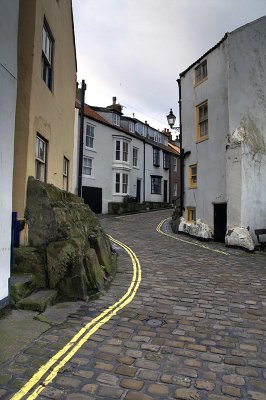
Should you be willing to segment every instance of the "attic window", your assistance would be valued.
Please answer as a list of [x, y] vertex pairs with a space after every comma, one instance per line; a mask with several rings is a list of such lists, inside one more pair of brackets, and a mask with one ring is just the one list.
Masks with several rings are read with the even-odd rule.
[[201, 63], [195, 68], [195, 84], [197, 84], [207, 79], [208, 74], [207, 69], [207, 60], [206, 60]]
[[113, 114], [113, 124], [117, 126], [120, 126], [120, 118], [118, 114]]

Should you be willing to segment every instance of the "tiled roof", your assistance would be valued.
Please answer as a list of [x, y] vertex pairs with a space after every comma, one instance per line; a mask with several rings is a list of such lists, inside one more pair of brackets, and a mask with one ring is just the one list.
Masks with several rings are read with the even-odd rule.
[[180, 154], [180, 147], [177, 146], [171, 143], [168, 143], [168, 146], [172, 148], [174, 150], [175, 150], [176, 153]]

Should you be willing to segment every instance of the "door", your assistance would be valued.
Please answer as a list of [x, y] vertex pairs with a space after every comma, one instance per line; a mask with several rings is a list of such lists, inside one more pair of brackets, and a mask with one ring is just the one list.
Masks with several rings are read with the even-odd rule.
[[214, 240], [218, 242], [225, 242], [226, 229], [227, 225], [227, 205], [226, 203], [224, 204], [214, 204]]
[[139, 179], [137, 179], [136, 194], [136, 198], [138, 203], [140, 203], [141, 199], [141, 180]]
[[91, 210], [97, 214], [103, 213], [102, 212], [102, 188], [92, 187], [83, 186], [82, 189], [82, 196], [84, 200], [85, 204], [87, 204], [90, 206]]
[[167, 193], [168, 181], [166, 180], [164, 180], [164, 191], [163, 196], [164, 194], [164, 200], [162, 201], [167, 202]]

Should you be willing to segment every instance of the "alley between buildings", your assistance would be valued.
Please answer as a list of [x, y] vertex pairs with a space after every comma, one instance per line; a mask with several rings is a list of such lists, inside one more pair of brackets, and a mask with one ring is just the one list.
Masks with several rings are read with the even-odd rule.
[[[12, 359], [1, 365], [0, 382], [0, 398], [17, 400], [23, 398], [82, 400], [103, 399], [149, 400], [154, 399], [190, 399], [194, 400], [265, 399], [266, 357], [265, 347], [266, 319], [265, 313], [266, 303], [266, 253], [249, 254], [241, 250], [229, 249], [220, 244], [199, 242], [185, 236], [172, 234], [166, 221], [171, 214], [170, 209], [142, 214], [114, 217], [102, 217], [101, 222], [107, 233], [117, 241], [112, 245], [119, 255], [119, 264], [117, 274], [108, 291], [101, 297], [81, 306], [78, 311], [70, 315], [65, 323], [51, 327]], [[163, 234], [156, 227], [166, 219], [162, 227]]]

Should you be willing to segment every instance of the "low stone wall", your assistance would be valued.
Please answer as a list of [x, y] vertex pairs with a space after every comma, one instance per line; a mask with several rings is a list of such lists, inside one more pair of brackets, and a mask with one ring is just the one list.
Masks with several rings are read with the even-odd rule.
[[157, 210], [171, 207], [168, 203], [160, 202], [155, 202], [133, 203], [125, 203], [113, 202], [109, 202], [108, 205], [108, 214], [117, 215], [129, 213], [133, 213], [149, 211]]
[[61, 190], [52, 185], [41, 182], [30, 177], [28, 181], [27, 194], [27, 205], [25, 213], [25, 218], [29, 228], [29, 248], [23, 247], [15, 250], [15, 264], [14, 268], [16, 272], [28, 272], [36, 274], [36, 279], [40, 286], [57, 290], [61, 299], [86, 300], [90, 294], [101, 290], [110, 279], [111, 275], [115, 272], [116, 258], [112, 251], [110, 241], [101, 226], [98, 219], [82, 199], [70, 193]]

